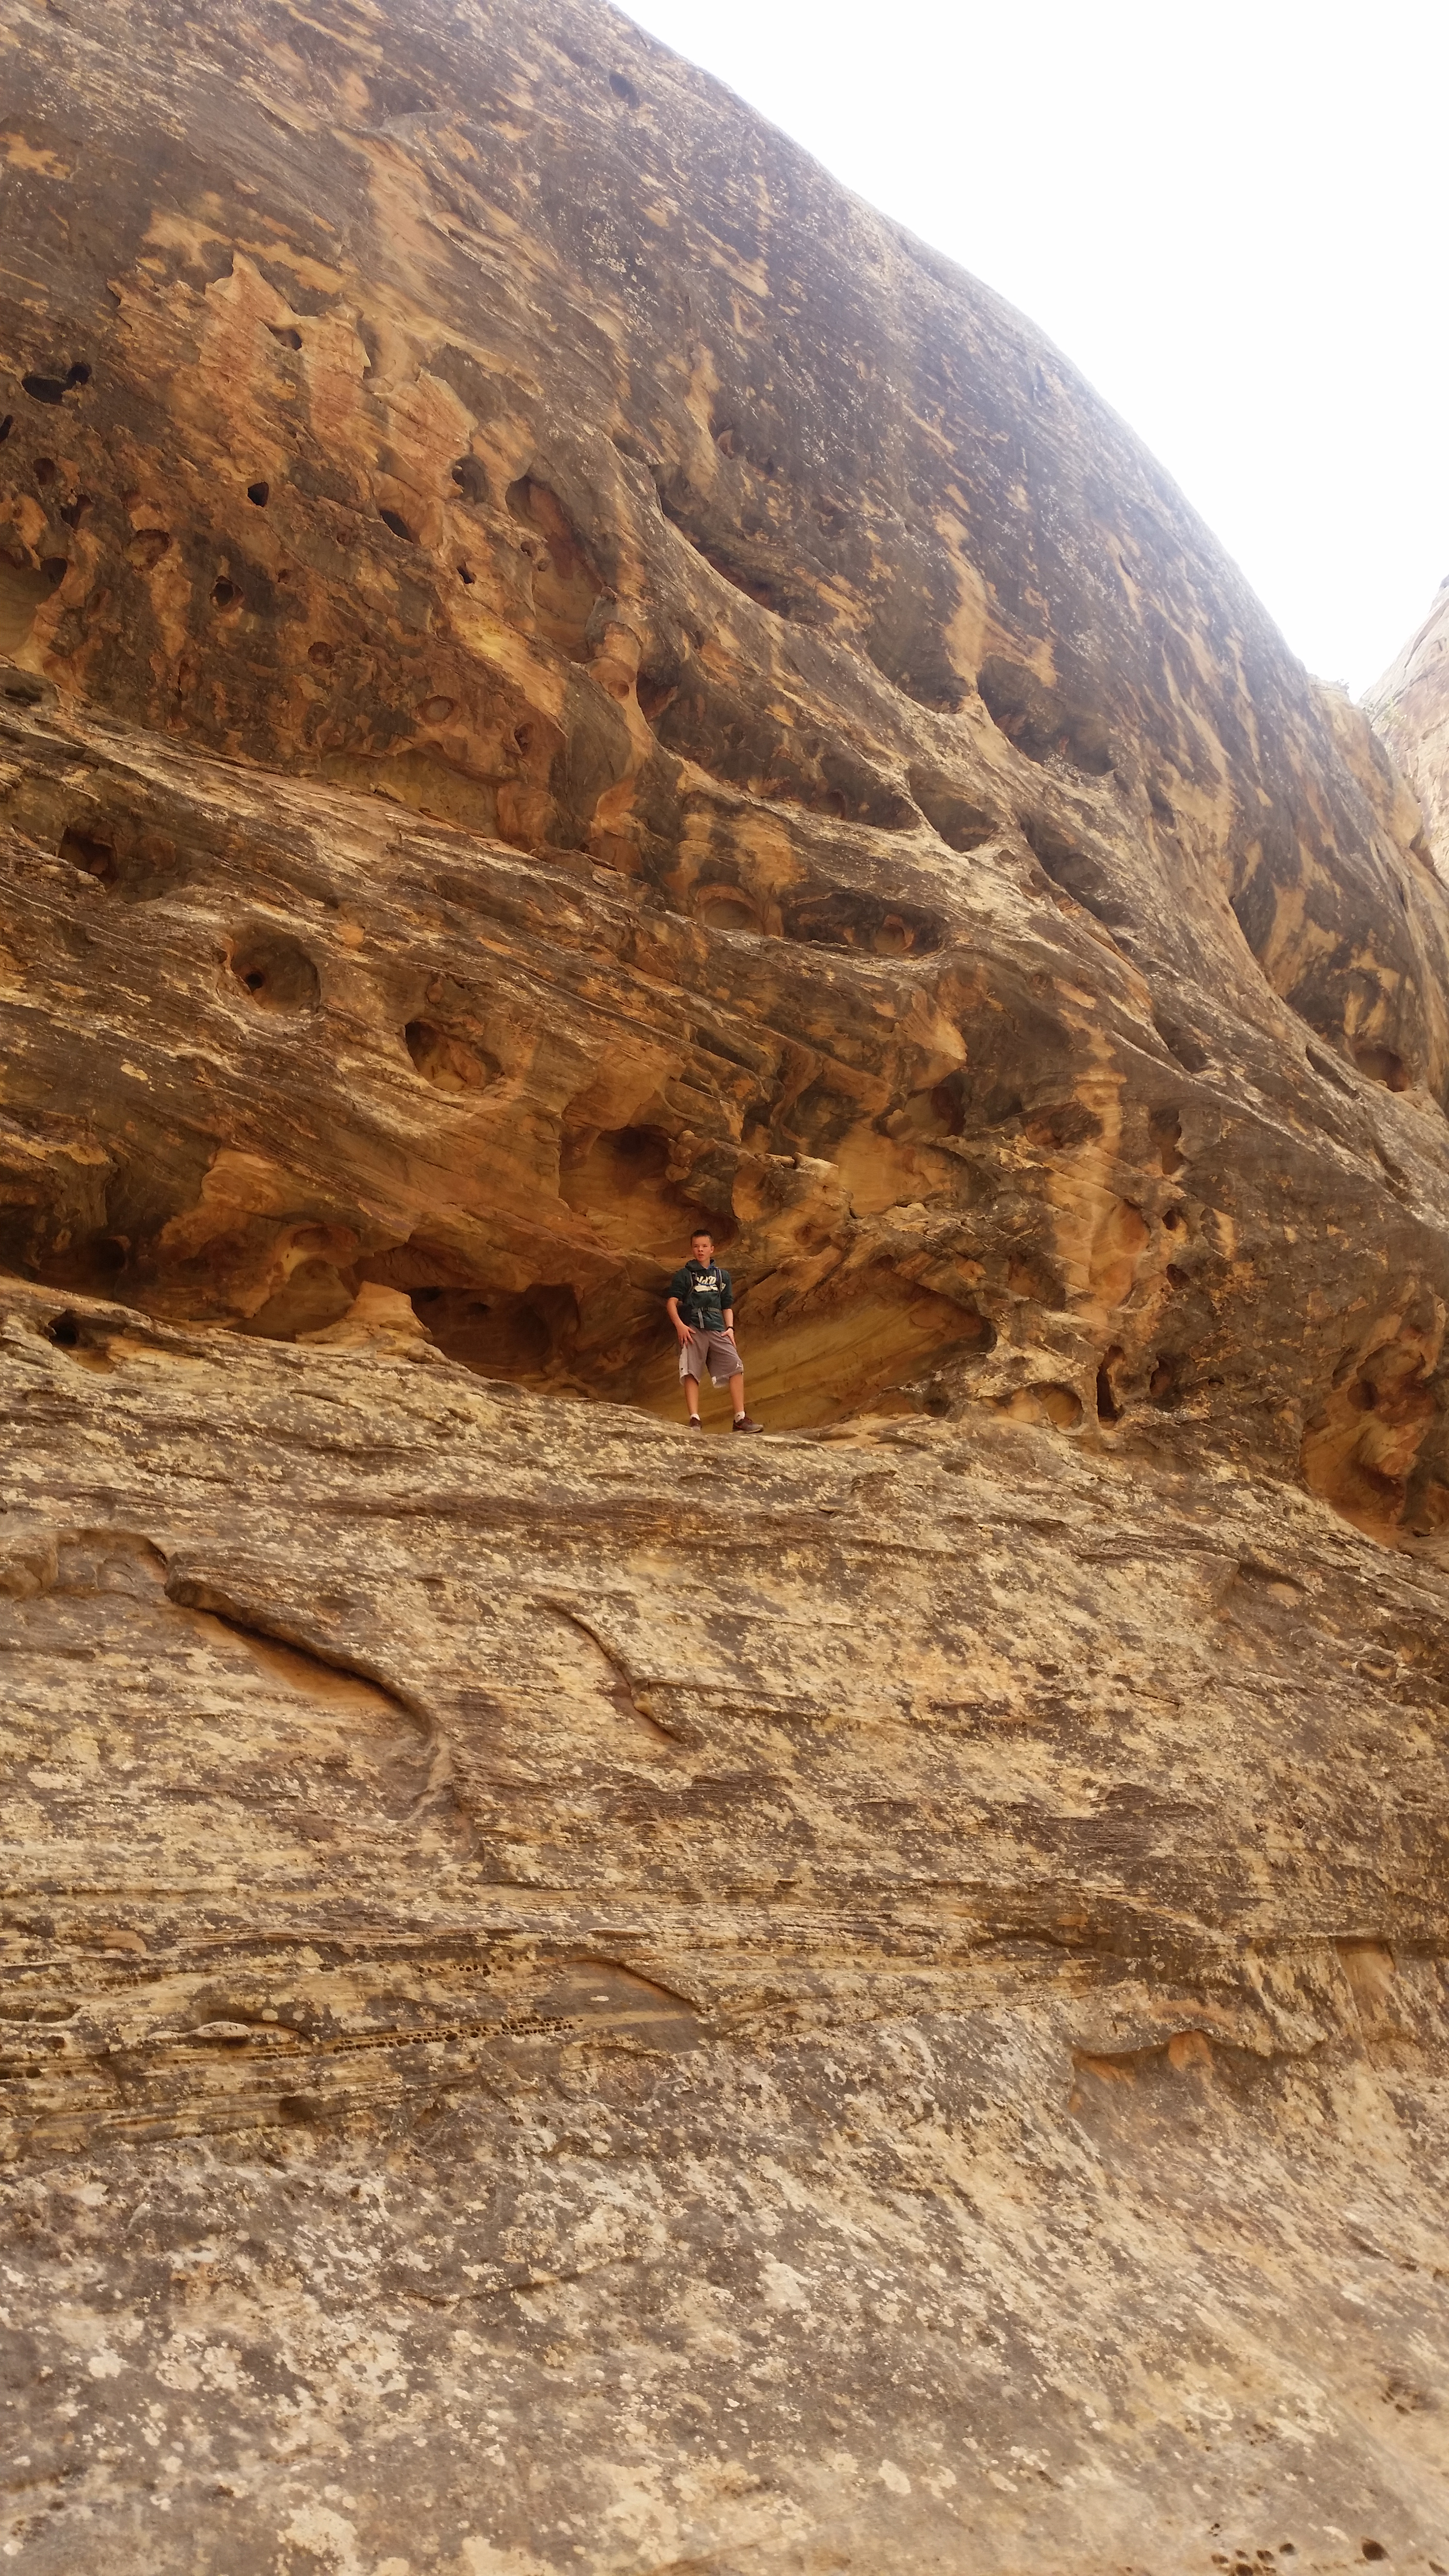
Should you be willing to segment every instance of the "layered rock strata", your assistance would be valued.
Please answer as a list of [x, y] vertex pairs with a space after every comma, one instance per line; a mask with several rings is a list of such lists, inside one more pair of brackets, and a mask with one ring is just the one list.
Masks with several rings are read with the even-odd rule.
[[6, 1870], [8, 2424], [24, 2423], [25, 2469], [7, 2499], [25, 2568], [211, 2569], [508, 2571], [1225, 2568], [1435, 2564], [1444, 2514], [1444, 1570], [1352, 1532], [1316, 1499], [1221, 1464], [1188, 1478], [1104, 1458], [1018, 1423], [900, 1421], [728, 1446], [715, 1462], [639, 1416], [486, 1387], [414, 1336], [302, 1352], [14, 1286], [4, 1295]]
[[[267, 5], [234, 15], [13, 1], [2, 46], [8, 261], [0, 281], [0, 1171], [6, 2168], [8, 2553], [45, 2576], [104, 2561], [125, 2576], [530, 2576], [920, 2570], [1447, 2569], [1442, 2189], [1449, 908], [1417, 801], [1361, 712], [1309, 680], [1162, 473], [1029, 324], [854, 199], [722, 91], [599, 7]], [[762, 1442], [687, 1447], [659, 1300], [695, 1222], [730, 1260]]]
[[811, 1424], [869, 1401], [991, 1406], [1157, 1449], [1178, 1421], [1236, 1440], [1386, 1527], [1435, 1525], [1449, 1493], [1438, 1406], [1444, 1287], [1445, 903], [1408, 797], [1358, 713], [1314, 688], [1161, 472], [1029, 325], [837, 187], [726, 95], [605, 14], [419, 10], [390, 21], [285, 8], [174, 23], [144, 8], [17, 12], [7, 61], [11, 221], [27, 252], [4, 313], [10, 685], [4, 814], [10, 1026], [2, 1250], [27, 1275], [281, 1338], [329, 1328], [369, 1285], [408, 1295], [440, 1346], [487, 1374], [655, 1405], [672, 1402], [658, 1291], [701, 1214], [745, 1281], [753, 1391], [774, 1422]]

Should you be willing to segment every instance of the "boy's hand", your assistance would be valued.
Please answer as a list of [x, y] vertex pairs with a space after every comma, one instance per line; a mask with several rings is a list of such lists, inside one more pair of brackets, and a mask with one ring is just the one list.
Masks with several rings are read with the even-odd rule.
[[676, 1318], [675, 1325], [676, 1334], [681, 1346], [691, 1338], [691, 1328]]

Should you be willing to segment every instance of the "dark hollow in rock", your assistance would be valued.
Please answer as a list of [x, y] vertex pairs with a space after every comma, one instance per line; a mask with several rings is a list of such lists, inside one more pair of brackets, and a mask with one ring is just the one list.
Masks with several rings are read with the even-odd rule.
[[451, 469], [451, 478], [469, 504], [479, 506], [485, 505], [490, 495], [486, 473], [480, 462], [469, 454], [458, 460]]
[[419, 1017], [406, 1024], [404, 1040], [415, 1069], [438, 1090], [459, 1095], [479, 1090], [497, 1078], [500, 1069], [495, 1059], [464, 1035]]
[[782, 925], [788, 937], [819, 945], [868, 951], [882, 957], [924, 956], [941, 947], [945, 929], [940, 919], [906, 903], [890, 903], [856, 889], [836, 888], [787, 894], [781, 905]]
[[116, 864], [114, 844], [109, 838], [86, 832], [74, 826], [67, 826], [61, 837], [58, 854], [100, 882], [109, 884], [115, 882]]
[[510, 485], [505, 498], [509, 514], [529, 532], [522, 549], [530, 565], [533, 606], [540, 633], [570, 659], [586, 663], [592, 655], [587, 629], [605, 586], [584, 541], [562, 500], [545, 482], [527, 474]]
[[1104, 1354], [1097, 1373], [1096, 1390], [1096, 1405], [1099, 1422], [1108, 1427], [1115, 1425], [1122, 1417], [1123, 1408], [1116, 1395], [1113, 1384], [1113, 1371], [1123, 1358], [1121, 1346], [1113, 1345]]
[[1394, 1050], [1382, 1045], [1353, 1043], [1352, 1050], [1355, 1066], [1365, 1077], [1394, 1092], [1402, 1092], [1410, 1087], [1410, 1078], [1401, 1056]]
[[571, 1285], [539, 1282], [520, 1292], [488, 1288], [426, 1287], [413, 1291], [411, 1301], [420, 1321], [447, 1356], [485, 1377], [536, 1385], [566, 1371], [579, 1326], [578, 1300]]
[[257, 1007], [279, 1014], [299, 1014], [314, 1011], [320, 1002], [320, 978], [313, 960], [298, 941], [269, 927], [257, 926], [236, 935], [228, 961], [232, 976]]

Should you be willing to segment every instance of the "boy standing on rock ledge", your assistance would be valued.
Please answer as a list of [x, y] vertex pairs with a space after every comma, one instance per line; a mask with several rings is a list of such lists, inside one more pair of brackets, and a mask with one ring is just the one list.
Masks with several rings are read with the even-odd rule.
[[679, 1374], [684, 1386], [690, 1428], [702, 1429], [699, 1411], [700, 1382], [706, 1366], [716, 1388], [728, 1385], [734, 1407], [734, 1432], [759, 1433], [764, 1427], [749, 1416], [745, 1408], [743, 1372], [733, 1333], [733, 1292], [730, 1274], [714, 1262], [712, 1236], [701, 1228], [691, 1238], [691, 1259], [672, 1276], [667, 1293], [666, 1309], [679, 1341]]

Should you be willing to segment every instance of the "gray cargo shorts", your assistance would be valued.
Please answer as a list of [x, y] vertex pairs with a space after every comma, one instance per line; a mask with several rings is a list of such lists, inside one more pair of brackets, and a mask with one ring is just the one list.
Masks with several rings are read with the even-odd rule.
[[735, 1344], [733, 1333], [724, 1329], [692, 1329], [688, 1340], [679, 1343], [679, 1377], [700, 1380], [707, 1368], [714, 1388], [725, 1388], [732, 1376], [742, 1370], [742, 1363]]

